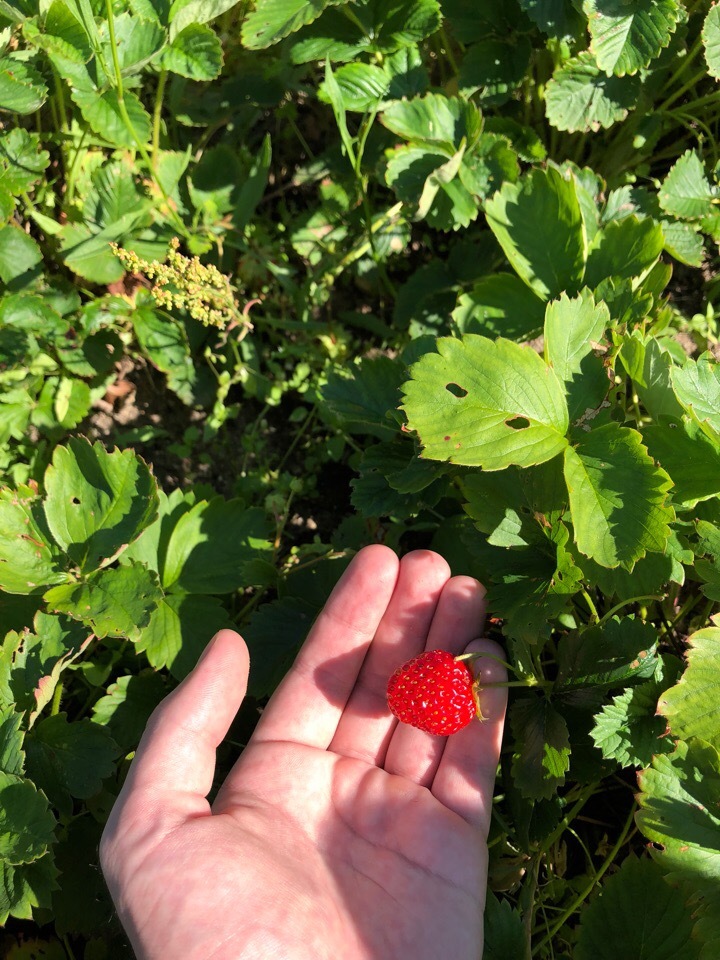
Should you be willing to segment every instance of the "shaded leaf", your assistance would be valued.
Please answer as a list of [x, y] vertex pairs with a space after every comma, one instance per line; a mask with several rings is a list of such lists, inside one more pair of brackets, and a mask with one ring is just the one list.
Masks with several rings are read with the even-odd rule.
[[535, 799], [549, 799], [564, 782], [566, 773], [569, 767], [570, 747], [567, 726], [563, 718], [544, 697], [533, 697], [519, 699], [510, 707], [509, 719], [513, 734], [516, 750], [513, 756], [512, 769], [514, 781], [523, 796]]

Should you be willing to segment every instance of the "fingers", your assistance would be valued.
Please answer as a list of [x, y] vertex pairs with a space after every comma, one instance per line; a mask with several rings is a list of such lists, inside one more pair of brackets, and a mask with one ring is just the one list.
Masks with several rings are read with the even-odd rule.
[[[443, 588], [427, 637], [426, 649], [445, 649], [455, 655], [462, 653], [470, 641], [482, 634], [485, 617], [485, 590], [479, 582], [472, 577], [458, 576], [447, 581]], [[384, 767], [387, 772], [402, 776], [424, 786], [431, 786], [447, 742], [445, 738], [426, 733], [402, 723], [396, 726], [385, 758]]]
[[388, 709], [386, 696], [388, 679], [398, 666], [424, 649], [439, 599], [450, 575], [448, 564], [437, 554], [423, 549], [406, 555], [401, 561], [396, 586], [361, 670], [354, 689], [330, 745], [332, 751], [346, 756], [358, 758], [374, 764], [382, 764], [397, 722]]
[[326, 749], [332, 740], [356, 682], [368, 649], [388, 608], [398, 578], [398, 559], [392, 550], [381, 545], [370, 545], [355, 556], [335, 588], [315, 623], [292, 668], [273, 695], [260, 720], [253, 736], [253, 741], [288, 740]]
[[[463, 730], [447, 738], [444, 751], [431, 788], [433, 794], [447, 807], [460, 815], [486, 837], [489, 830], [493, 790], [502, 739], [507, 698], [507, 687], [480, 689], [480, 704], [485, 720], [473, 722]], [[498, 683], [507, 681], [506, 669], [494, 660], [487, 658], [473, 660], [474, 673], [485, 683]], [[501, 647], [489, 640], [477, 640], [468, 645], [468, 651], [482, 651], [504, 659], [505, 654]]]
[[210, 811], [205, 798], [211, 789], [215, 767], [215, 752], [228, 730], [245, 694], [247, 684], [249, 661], [247, 648], [240, 635], [230, 630], [222, 630], [215, 636], [192, 672], [154, 711], [142, 738], [118, 803], [137, 799], [144, 804], [161, 803], [167, 812], [175, 805], [183, 816]]

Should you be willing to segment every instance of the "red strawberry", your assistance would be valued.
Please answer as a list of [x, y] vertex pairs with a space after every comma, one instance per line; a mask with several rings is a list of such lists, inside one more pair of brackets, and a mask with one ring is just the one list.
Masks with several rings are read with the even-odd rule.
[[389, 709], [401, 721], [429, 733], [445, 736], [456, 732], [468, 725], [478, 713], [473, 690], [473, 677], [465, 662], [456, 660], [449, 652], [442, 650], [431, 650], [415, 657], [398, 668], [389, 680], [387, 693]]

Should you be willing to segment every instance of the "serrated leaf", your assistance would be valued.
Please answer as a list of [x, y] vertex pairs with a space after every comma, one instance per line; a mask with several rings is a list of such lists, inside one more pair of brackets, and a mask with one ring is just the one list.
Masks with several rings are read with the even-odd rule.
[[49, 535], [40, 506], [40, 500], [28, 487], [14, 492], [7, 489], [0, 491], [0, 588], [10, 593], [29, 594], [36, 592], [44, 586], [64, 582], [67, 578], [60, 559]]
[[249, 49], [261, 49], [269, 47], [304, 26], [313, 22], [329, 5], [338, 0], [273, 0], [257, 0], [255, 9], [246, 19], [242, 27], [241, 37], [243, 45]]
[[114, 145], [120, 147], [137, 148], [139, 142], [143, 144], [151, 139], [152, 126], [150, 117], [135, 93], [125, 90], [124, 95], [124, 103], [130, 122], [128, 127], [121, 111], [116, 88], [111, 88], [101, 92], [94, 89], [84, 89], [74, 88], [71, 92], [71, 96], [80, 109], [83, 116], [93, 131]]
[[488, 224], [498, 240], [511, 264], [523, 280], [543, 299], [547, 300], [565, 291], [574, 295], [581, 285], [586, 255], [582, 215], [572, 176], [568, 181], [554, 167], [546, 170], [534, 169], [518, 183], [506, 183], [485, 205]]
[[589, 687], [607, 690], [621, 686], [633, 679], [647, 679], [653, 676], [657, 663], [656, 651], [659, 638], [653, 625], [634, 618], [615, 616], [604, 624], [586, 628], [579, 634], [568, 634], [560, 640], [558, 648], [558, 674], [553, 692], [560, 694], [584, 687]]
[[39, 859], [46, 853], [54, 837], [55, 819], [49, 809], [46, 797], [41, 794], [30, 780], [0, 771], [0, 860], [14, 866], [29, 863]]
[[673, 390], [673, 377], [674, 365], [670, 356], [653, 336], [644, 342], [641, 333], [637, 332], [624, 338], [619, 355], [624, 366], [633, 381], [642, 404], [654, 418], [670, 417], [680, 421], [684, 412]]
[[624, 861], [619, 871], [602, 885], [599, 896], [587, 905], [582, 914], [575, 956], [579, 960], [615, 960], [619, 957], [632, 957], [636, 960], [698, 960], [700, 945], [693, 937], [694, 918], [682, 891], [667, 882], [661, 868], [650, 860], [639, 860], [630, 855]]
[[[356, 62], [339, 67], [334, 73], [345, 110], [362, 112], [378, 105], [387, 93], [390, 83], [390, 76], [383, 68], [370, 64]], [[318, 98], [325, 102], [330, 102], [330, 97], [321, 83], [318, 93]]]
[[595, 287], [608, 277], [633, 279], [644, 278], [660, 257], [664, 246], [664, 237], [661, 226], [649, 218], [640, 219], [633, 215], [618, 221], [613, 221], [596, 234], [589, 250], [584, 280], [589, 287]]
[[670, 533], [669, 523], [674, 519], [673, 509], [667, 505], [667, 493], [672, 484], [667, 474], [655, 465], [643, 446], [640, 434], [614, 422], [593, 430], [565, 451], [565, 476], [569, 491], [571, 515], [578, 549], [604, 567], [623, 566], [630, 571], [634, 563], [649, 551], [662, 552]]
[[544, 34], [560, 39], [574, 37], [581, 33], [585, 25], [583, 19], [570, 0], [519, 0], [519, 6]]
[[683, 421], [667, 420], [647, 426], [643, 431], [643, 439], [651, 456], [668, 472], [674, 484], [673, 499], [676, 503], [690, 506], [720, 494], [720, 450], [717, 443], [713, 443], [692, 420], [684, 419]]
[[232, 592], [244, 584], [243, 564], [266, 554], [272, 548], [267, 539], [271, 530], [264, 513], [257, 508], [247, 508], [241, 500], [226, 500], [219, 496], [209, 501], [200, 501], [180, 517], [168, 540], [161, 573], [161, 580], [164, 588], [187, 593], [216, 594]]
[[38, 134], [32, 134], [22, 128], [18, 127], [9, 131], [0, 138], [0, 186], [14, 194], [29, 190], [32, 186], [38, 182], [49, 163], [50, 157], [48, 152], [40, 149], [40, 138]]
[[577, 297], [571, 299], [564, 294], [558, 299], [548, 303], [545, 314], [544, 338], [546, 358], [557, 374], [563, 381], [572, 381], [581, 371], [582, 360], [593, 350], [593, 343], [599, 344], [610, 321], [610, 316], [607, 306], [601, 301], [596, 304], [592, 293], [584, 288]]
[[709, 74], [716, 79], [720, 79], [720, 5], [712, 4], [709, 9], [704, 22], [702, 33], [702, 38], [705, 50], [705, 58]]
[[[114, 16], [114, 39], [122, 76], [127, 77], [138, 73], [151, 61], [164, 45], [166, 38], [166, 32], [155, 19], [148, 19], [126, 12]], [[103, 22], [100, 34], [107, 62], [112, 62], [112, 50], [109, 29]]]
[[645, 67], [668, 45], [680, 19], [681, 13], [677, 0], [635, 0], [630, 4], [621, 0], [584, 0], [583, 9], [588, 18], [588, 25], [591, 37], [591, 50], [595, 56], [599, 67], [607, 73], [622, 76], [627, 73], [633, 74]]
[[507, 900], [496, 897], [492, 890], [488, 890], [484, 915], [484, 935], [483, 960], [506, 960], [510, 957], [521, 957], [525, 951], [526, 939], [522, 917], [519, 911], [511, 906]]
[[624, 77], [608, 76], [600, 70], [591, 54], [586, 51], [567, 61], [555, 71], [546, 88], [545, 99], [546, 116], [550, 124], [558, 130], [570, 132], [594, 132], [611, 127], [615, 123], [625, 119], [629, 111], [637, 105], [641, 88], [640, 78], [634, 76]]
[[395, 436], [397, 429], [387, 414], [396, 410], [400, 401], [399, 389], [403, 381], [404, 371], [402, 364], [388, 357], [379, 356], [374, 358], [364, 358], [341, 374], [339, 369], [330, 372], [327, 383], [322, 389], [322, 399], [336, 416], [340, 417], [345, 428], [352, 432], [368, 433], [374, 436], [390, 439]]
[[89, 719], [68, 722], [66, 715], [61, 713], [48, 717], [36, 724], [26, 740], [27, 764], [28, 775], [63, 815], [69, 816], [72, 812], [71, 797], [86, 799], [94, 795], [101, 789], [102, 781], [113, 773], [118, 750], [108, 731], [103, 727]]
[[562, 385], [554, 373], [531, 348], [501, 339], [494, 341], [472, 334], [461, 339], [443, 338], [437, 341], [438, 353], [428, 353], [410, 369], [411, 379], [403, 387], [405, 409], [410, 428], [418, 432], [425, 457], [494, 470], [502, 469], [512, 464], [528, 466], [549, 460], [565, 448], [568, 416]]
[[711, 186], [706, 176], [702, 161], [695, 150], [686, 150], [673, 165], [659, 189], [658, 200], [661, 207], [666, 213], [685, 219], [700, 219], [713, 216], [716, 211], [716, 205], [719, 201], [716, 189]]
[[397, 135], [411, 142], [421, 142], [443, 144], [451, 153], [460, 146], [462, 141], [473, 141], [480, 135], [482, 128], [482, 118], [479, 110], [473, 103], [458, 97], [448, 97], [440, 94], [431, 93], [405, 101], [395, 101], [384, 110], [380, 118], [384, 126]]
[[544, 323], [545, 304], [527, 285], [514, 274], [500, 272], [482, 278], [466, 293], [460, 295], [452, 317], [460, 333], [477, 333], [493, 336], [499, 335], [512, 340], [527, 340], [541, 331]]
[[107, 728], [113, 739], [123, 751], [127, 752], [135, 748], [152, 712], [167, 692], [163, 678], [155, 672], [146, 671], [139, 674], [122, 676], [107, 689], [106, 694], [94, 703], [92, 717], [94, 722]]
[[38, 268], [43, 259], [41, 251], [36, 241], [15, 224], [9, 223], [0, 228], [0, 280], [7, 285], [13, 284], [14, 289], [22, 288], [26, 281], [30, 280], [39, 273]]
[[671, 378], [676, 397], [685, 408], [697, 421], [705, 433], [716, 443], [720, 440], [720, 372], [717, 362], [711, 353], [706, 352], [695, 361], [689, 358], [683, 367], [672, 366], [671, 371]]
[[57, 888], [56, 880], [58, 872], [54, 864], [52, 854], [48, 853], [40, 859], [28, 864], [13, 866], [0, 858], [0, 925], [4, 925], [10, 916], [26, 920], [33, 919], [33, 907], [50, 908], [52, 891]]
[[720, 758], [715, 747], [697, 738], [687, 742], [679, 740], [673, 754], [655, 756], [650, 767], [639, 774], [640, 793], [638, 799], [640, 809], [635, 818], [642, 833], [660, 847], [650, 850], [664, 868], [697, 884], [705, 881], [716, 886], [720, 880], [720, 816], [716, 801], [720, 793]]
[[162, 594], [155, 573], [146, 569], [143, 565], [134, 562], [120, 567], [101, 570], [85, 582], [51, 588], [44, 597], [49, 609], [56, 613], [65, 614], [85, 624], [97, 637], [120, 637], [135, 641], [139, 639], [143, 628], [148, 625], [152, 612], [161, 600]]
[[70, 439], [66, 446], [57, 446], [45, 476], [45, 497], [44, 508], [48, 526], [55, 540], [84, 572], [89, 572], [109, 563], [152, 522], [157, 514], [157, 485], [147, 465], [131, 450], [107, 452], [99, 442], [93, 445], [82, 439]]
[[621, 694], [613, 698], [595, 717], [595, 723], [590, 735], [596, 746], [606, 759], [616, 760], [623, 767], [635, 766], [642, 767], [649, 765], [655, 755], [672, 751], [674, 742], [665, 737], [666, 725], [664, 718], [656, 715], [658, 697], [664, 685], [655, 681], [650, 681], [633, 687], [629, 687]]
[[189, 79], [199, 81], [211, 81], [220, 75], [223, 62], [222, 46], [215, 32], [204, 24], [191, 23], [176, 35], [170, 44], [163, 50], [161, 60], [162, 68]]
[[673, 687], [663, 693], [658, 704], [658, 710], [668, 721], [672, 734], [685, 740], [696, 737], [709, 743], [716, 748], [720, 748], [720, 706], [716, 693], [718, 672], [720, 668], [720, 627], [708, 627], [694, 633], [688, 638], [687, 667], [679, 682]]
[[40, 108], [45, 101], [48, 91], [41, 75], [31, 64], [15, 57], [0, 57], [0, 111], [6, 111], [26, 115], [34, 112]]
[[230, 618], [218, 598], [204, 596], [170, 594], [162, 599], [152, 614], [149, 624], [143, 629], [136, 648], [144, 652], [155, 669], [168, 668], [172, 676], [179, 680], [183, 679], [195, 665], [210, 639], [220, 629], [230, 625]]
[[316, 604], [293, 596], [283, 598], [260, 606], [243, 632], [250, 651], [250, 667], [249, 691], [252, 696], [261, 698], [271, 694], [292, 664], [319, 610]]
[[25, 755], [23, 750], [24, 738], [24, 732], [21, 728], [23, 721], [23, 715], [15, 709], [13, 704], [0, 706], [0, 771], [20, 777], [24, 772]]
[[565, 781], [565, 774], [569, 768], [570, 748], [567, 726], [564, 719], [544, 697], [533, 697], [516, 700], [510, 709], [509, 718], [516, 747], [512, 764], [512, 773], [515, 784], [523, 796], [533, 799], [550, 798]]
[[447, 489], [446, 481], [436, 464], [416, 458], [410, 449], [412, 459], [408, 460], [408, 445], [394, 440], [373, 445], [366, 448], [359, 466], [359, 476], [351, 482], [352, 489], [351, 502], [355, 509], [365, 517], [380, 517], [389, 516], [405, 518], [416, 515], [425, 508], [434, 506]]

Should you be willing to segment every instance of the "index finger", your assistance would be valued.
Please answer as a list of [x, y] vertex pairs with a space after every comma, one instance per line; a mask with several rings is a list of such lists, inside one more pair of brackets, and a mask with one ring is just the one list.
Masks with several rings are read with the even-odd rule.
[[391, 599], [398, 575], [399, 561], [394, 551], [376, 543], [364, 548], [355, 556], [338, 583], [312, 628], [293, 666], [271, 698], [253, 734], [253, 742], [288, 740], [325, 749], [329, 746], [357, 679], [366, 654]]

